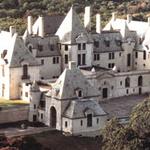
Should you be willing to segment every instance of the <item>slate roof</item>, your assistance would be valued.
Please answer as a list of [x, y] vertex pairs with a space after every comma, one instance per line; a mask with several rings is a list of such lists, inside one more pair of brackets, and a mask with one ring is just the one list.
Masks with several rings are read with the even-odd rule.
[[[93, 41], [99, 42], [99, 46], [98, 47], [94, 46], [94, 53], [108, 52], [121, 51], [123, 50], [121, 44], [117, 43], [119, 42], [122, 43], [122, 39], [121, 35], [119, 31], [113, 32], [104, 31], [100, 34], [92, 34], [92, 37]], [[108, 41], [110, 45], [108, 46], [107, 47], [107, 43]]]
[[65, 117], [72, 119], [85, 118], [86, 116], [86, 111], [90, 110], [91, 112], [92, 110], [93, 116], [98, 116], [107, 115], [100, 106], [95, 100], [86, 99], [86, 100], [71, 101], [68, 106], [66, 110], [63, 115]]
[[76, 90], [79, 89], [81, 89], [83, 93], [83, 97], [94, 97], [99, 95], [99, 91], [91, 85], [85, 77], [78, 68], [70, 69], [66, 68], [59, 78], [58, 79], [55, 84], [52, 85], [52, 90], [47, 93], [48, 96], [52, 96], [51, 95], [59, 99], [71, 99], [73, 98], [78, 99], [76, 94]]
[[120, 118], [122, 118], [129, 117], [129, 116], [131, 113], [133, 107], [137, 105], [137, 104], [141, 102], [146, 98], [149, 96], [147, 95], [135, 95], [133, 96], [126, 96], [118, 98], [114, 98], [104, 102], [100, 102], [100, 105], [106, 113], [108, 113], [109, 118], [115, 117]]
[[31, 66], [38, 66], [39, 64], [35, 58], [29, 53], [27, 48], [25, 46], [23, 41], [21, 37], [19, 37], [15, 32], [13, 36], [12, 36], [10, 32], [1, 31], [0, 36], [0, 43], [1, 41], [0, 47], [0, 51], [2, 54], [5, 49], [7, 52], [7, 53], [4, 59], [7, 60], [7, 65], [8, 63], [9, 67], [19, 67], [23, 66], [20, 64], [24, 61], [28, 63], [30, 67]]
[[128, 21], [124, 19], [118, 19], [118, 18], [114, 20], [111, 19], [109, 23], [105, 26], [103, 30], [109, 30], [110, 26], [111, 23], [111, 25], [114, 30], [118, 30], [122, 28], [124, 28], [124, 24], [127, 23], [127, 25], [130, 31], [136, 31], [136, 32], [139, 37], [143, 37], [145, 34], [147, 30], [149, 25], [148, 22], [139, 21], [135, 21], [131, 20], [130, 22], [126, 22]]
[[[36, 57], [49, 57], [56, 56], [60, 56], [60, 50], [56, 39], [54, 43], [50, 43], [50, 39], [51, 39], [55, 38], [53, 36], [51, 37], [46, 37], [42, 38], [37, 36], [28, 35], [28, 37], [26, 39], [26, 45], [27, 47], [29, 43], [30, 44], [33, 46], [33, 49], [37, 49]], [[39, 49], [39, 45], [42, 46], [42, 50]], [[53, 48], [51, 47], [52, 45], [53, 47]]]
[[56, 35], [58, 35], [60, 39], [60, 41], [66, 43], [71, 44], [75, 44], [76, 42], [76, 38], [82, 34], [84, 34], [85, 37], [86, 35], [87, 41], [88, 42], [92, 42], [92, 40], [90, 36], [86, 30], [81, 23], [80, 19], [79, 18], [74, 9], [74, 7], [71, 7], [70, 11], [69, 11], [59, 28], [56, 33]]

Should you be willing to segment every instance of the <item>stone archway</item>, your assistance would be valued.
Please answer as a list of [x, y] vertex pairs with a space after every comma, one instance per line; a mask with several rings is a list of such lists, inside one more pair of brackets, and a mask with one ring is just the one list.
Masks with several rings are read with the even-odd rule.
[[57, 114], [55, 107], [52, 106], [50, 109], [50, 127], [55, 128], [56, 128]]

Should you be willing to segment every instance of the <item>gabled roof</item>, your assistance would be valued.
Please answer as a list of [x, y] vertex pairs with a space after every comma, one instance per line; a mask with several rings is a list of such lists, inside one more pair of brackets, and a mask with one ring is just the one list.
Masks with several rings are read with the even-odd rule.
[[67, 67], [58, 79], [54, 85], [52, 85], [51, 96], [49, 91], [48, 95], [50, 96], [57, 97], [55, 98], [62, 99], [68, 99], [68, 100], [73, 98], [78, 99], [76, 92], [77, 90], [81, 90], [83, 94], [83, 97], [96, 97], [100, 95], [99, 91], [91, 85], [85, 77], [78, 68], [75, 68], [69, 69]]
[[70, 11], [69, 11], [59, 28], [56, 33], [56, 35], [58, 35], [60, 39], [60, 41], [66, 43], [71, 44], [76, 43], [76, 38], [82, 34], [84, 34], [87, 38], [88, 41], [86, 42], [90, 42], [92, 41], [89, 35], [86, 30], [81, 23], [80, 19], [79, 18], [74, 9], [74, 7], [71, 7]]
[[73, 101], [70, 102], [66, 110], [63, 115], [63, 116], [71, 119], [84, 118], [86, 117], [86, 111], [90, 110], [91, 113], [92, 111], [93, 116], [98, 116], [107, 115], [96, 101], [91, 99], [92, 100], [88, 99], [87, 100], [83, 100]]

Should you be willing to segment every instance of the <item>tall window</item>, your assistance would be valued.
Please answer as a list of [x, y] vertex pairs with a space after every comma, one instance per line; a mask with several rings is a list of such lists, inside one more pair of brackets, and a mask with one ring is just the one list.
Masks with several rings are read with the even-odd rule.
[[138, 78], [138, 86], [142, 86], [143, 84], [143, 78], [144, 77], [140, 76]]
[[68, 55], [65, 55], [65, 64], [68, 64]]
[[130, 87], [130, 78], [128, 76], [125, 80], [125, 87]]
[[91, 127], [92, 125], [92, 114], [88, 114], [87, 117], [87, 127]]
[[127, 54], [127, 65], [128, 67], [131, 66], [131, 54]]
[[86, 63], [86, 55], [84, 54], [82, 54], [82, 65], [85, 65]]
[[115, 54], [113, 53], [109, 53], [109, 59], [114, 59], [115, 58]]
[[146, 60], [146, 51], [144, 51], [143, 54], [143, 59]]
[[81, 43], [79, 43], [78, 46], [78, 50], [81, 50]]
[[83, 43], [83, 50], [87, 49], [86, 48], [86, 43]]
[[65, 51], [68, 51], [68, 45], [65, 45]]
[[23, 65], [23, 76], [26, 77], [28, 76], [28, 66], [27, 65]]
[[138, 58], [138, 52], [135, 52], [135, 58]]
[[53, 64], [58, 64], [59, 62], [59, 57], [53, 57]]
[[97, 49], [99, 46], [99, 41], [94, 41], [94, 45]]
[[78, 54], [78, 66], [82, 65], [81, 64], [81, 54]]

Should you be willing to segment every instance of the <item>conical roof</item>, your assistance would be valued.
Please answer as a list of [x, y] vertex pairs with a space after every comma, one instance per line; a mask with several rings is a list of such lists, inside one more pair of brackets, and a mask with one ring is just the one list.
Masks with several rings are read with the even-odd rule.
[[79, 18], [74, 9], [74, 7], [71, 7], [70, 11], [69, 11], [59, 28], [56, 33], [59, 37], [61, 42], [67, 43], [69, 44], [76, 43], [76, 39], [80, 34], [84, 34], [87, 38], [88, 42], [91, 42], [92, 40], [90, 36], [86, 30], [81, 23], [80, 19]]

